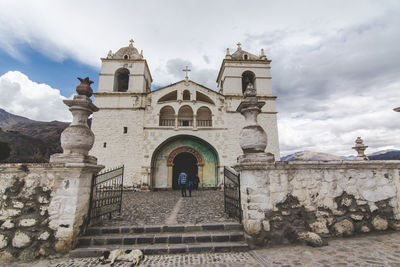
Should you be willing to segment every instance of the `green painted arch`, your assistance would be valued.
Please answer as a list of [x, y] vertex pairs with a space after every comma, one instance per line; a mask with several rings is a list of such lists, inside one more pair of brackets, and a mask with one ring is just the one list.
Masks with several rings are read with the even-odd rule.
[[181, 147], [190, 147], [200, 153], [204, 161], [203, 170], [203, 187], [214, 187], [218, 185], [219, 179], [219, 174], [218, 170], [219, 162], [219, 158], [218, 153], [213, 146], [206, 141], [195, 136], [187, 135], [177, 135], [166, 140], [157, 147], [153, 153], [151, 161], [151, 184], [152, 188], [168, 188], [168, 158], [173, 151]]

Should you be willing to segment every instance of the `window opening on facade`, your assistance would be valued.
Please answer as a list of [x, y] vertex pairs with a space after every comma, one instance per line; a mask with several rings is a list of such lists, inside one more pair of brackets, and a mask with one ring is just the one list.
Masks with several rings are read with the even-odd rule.
[[114, 91], [119, 92], [125, 92], [128, 90], [129, 80], [129, 75], [130, 73], [128, 69], [124, 68], [120, 68], [115, 72], [114, 81]]
[[159, 126], [175, 126], [175, 112], [173, 108], [169, 106], [164, 106], [160, 111], [160, 112]]
[[212, 114], [210, 109], [206, 107], [200, 107], [197, 112], [196, 121], [197, 119], [197, 127], [211, 127], [212, 125]]
[[183, 100], [190, 100], [190, 92], [187, 90], [186, 89], [183, 93]]
[[105, 141], [103, 144], [103, 148], [106, 148], [107, 144]]
[[186, 127], [193, 126], [193, 113], [192, 109], [188, 106], [182, 106], [178, 113], [178, 126]]
[[254, 88], [255, 88], [255, 74], [253, 72], [249, 71], [244, 71], [242, 75], [242, 91], [243, 95], [246, 89], [248, 84], [251, 83], [252, 83]]
[[123, 127], [123, 132], [125, 135], [128, 131], [128, 127]]

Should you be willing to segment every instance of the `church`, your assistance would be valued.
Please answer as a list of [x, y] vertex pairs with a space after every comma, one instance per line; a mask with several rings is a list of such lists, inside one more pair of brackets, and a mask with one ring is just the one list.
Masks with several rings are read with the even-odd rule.
[[199, 175], [199, 188], [217, 188], [223, 181], [224, 166], [232, 166], [239, 155], [243, 154], [238, 141], [240, 131], [245, 125], [244, 117], [236, 110], [243, 98], [243, 93], [248, 86], [254, 87], [259, 101], [266, 102], [257, 120], [267, 133], [268, 141], [266, 152], [270, 152], [279, 160], [280, 156], [277, 123], [276, 98], [272, 92], [271, 84], [270, 63], [262, 48], [259, 56], [243, 50], [238, 42], [236, 51], [231, 54], [228, 48], [216, 77], [216, 89], [210, 89], [188, 78], [188, 66], [182, 71], [186, 71], [186, 77], [182, 80], [151, 91], [152, 77], [147, 61], [130, 40], [129, 45], [120, 49], [115, 53], [109, 52], [106, 58], [101, 58], [102, 63], [98, 89], [94, 96], [95, 104], [100, 110], [93, 115], [91, 128], [95, 135], [95, 141], [91, 154], [98, 158], [98, 163], [104, 165], [108, 168], [124, 165], [124, 187], [148, 187], [154, 190], [161, 189], [177, 189], [177, 179], [179, 172], [183, 170], [190, 175]]

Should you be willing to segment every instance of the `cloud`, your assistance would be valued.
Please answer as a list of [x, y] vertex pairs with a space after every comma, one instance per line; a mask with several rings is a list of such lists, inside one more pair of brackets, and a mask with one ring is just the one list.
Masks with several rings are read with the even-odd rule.
[[[400, 115], [391, 109], [400, 106], [400, 45], [400, 2], [396, 0], [379, 1], [357, 0], [350, 1], [344, 0], [326, 1], [310, 0], [305, 4], [299, 1], [252, 1], [252, 9], [243, 9], [240, 1], [159, 1], [114, 1], [111, 6], [108, 1], [44, 1], [2, 1], [0, 5], [0, 48], [19, 60], [23, 60], [24, 56], [19, 44], [27, 44], [53, 60], [73, 59], [91, 66], [100, 67], [100, 57], [104, 57], [111, 48], [115, 53], [120, 47], [128, 45], [128, 40], [134, 37], [136, 47], [143, 50], [154, 79], [153, 87], [164, 86], [183, 79], [186, 74], [181, 71], [187, 64], [192, 70], [189, 74], [190, 79], [213, 89], [217, 88], [215, 80], [227, 46], [233, 52], [238, 41], [242, 42], [243, 49], [255, 54], [264, 48], [268, 58], [272, 59], [271, 65], [273, 93], [278, 96], [277, 104], [280, 141], [282, 155], [299, 150], [309, 150], [340, 154], [354, 153], [351, 149], [357, 136], [362, 136], [371, 151], [383, 148], [400, 147], [398, 124]], [[8, 89], [18, 91], [18, 85], [10, 84]]]
[[68, 107], [61, 100], [67, 99], [60, 94], [60, 90], [52, 88], [48, 85], [44, 84], [40, 84], [32, 81], [24, 74], [18, 71], [9, 71], [0, 77], [0, 95], [2, 96], [0, 99], [0, 107], [10, 113], [26, 117], [34, 120], [47, 121], [57, 120], [62, 121], [71, 121], [72, 119], [71, 113], [68, 111]]

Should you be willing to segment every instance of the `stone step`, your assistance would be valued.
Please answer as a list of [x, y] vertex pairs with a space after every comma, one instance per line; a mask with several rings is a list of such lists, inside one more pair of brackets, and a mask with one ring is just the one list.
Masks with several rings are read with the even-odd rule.
[[223, 231], [205, 231], [177, 233], [160, 233], [152, 234], [154, 233], [134, 234], [118, 234], [94, 236], [85, 236], [79, 237], [77, 247], [84, 247], [108, 245], [128, 245], [151, 244], [163, 244], [193, 243], [212, 242], [236, 242], [244, 240], [244, 234], [240, 231], [230, 231], [227, 230]]
[[116, 249], [138, 249], [142, 250], [145, 255], [166, 254], [196, 253], [213, 252], [231, 252], [248, 251], [249, 249], [248, 245], [244, 242], [210, 242], [208, 243], [198, 243], [176, 244], [147, 244], [123, 246], [94, 246], [86, 248], [78, 248], [71, 251], [69, 256], [72, 258], [91, 257], [97, 257], [101, 256], [104, 251]]
[[111, 234], [149, 233], [153, 233], [186, 232], [209, 231], [232, 230], [239, 230], [239, 231], [243, 229], [241, 224], [236, 222], [227, 222], [225, 223], [219, 223], [197, 224], [187, 224], [165, 225], [154, 225], [122, 226], [113, 226], [95, 227], [91, 227], [87, 229], [85, 235], [92, 236], [96, 235]]

